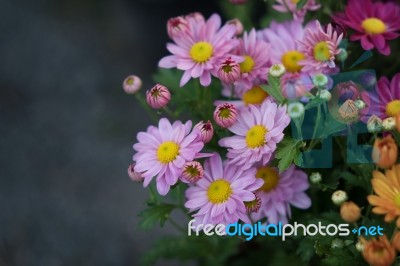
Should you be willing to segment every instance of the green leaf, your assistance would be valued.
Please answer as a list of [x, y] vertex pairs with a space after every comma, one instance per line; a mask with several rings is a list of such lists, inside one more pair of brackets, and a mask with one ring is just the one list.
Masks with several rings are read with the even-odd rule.
[[309, 102], [305, 107], [305, 110], [308, 110], [314, 107], [316, 107], [326, 102], [327, 101], [318, 97], [317, 97], [315, 98], [310, 101]]
[[159, 222], [160, 226], [162, 227], [168, 219], [170, 214], [175, 207], [176, 206], [172, 204], [168, 204], [160, 203], [140, 212], [138, 216], [142, 218], [139, 223], [139, 227], [142, 229], [147, 229], [151, 228], [156, 225], [155, 224]]
[[373, 53], [370, 51], [365, 51], [360, 57], [360, 58], [356, 60], [357, 61], [353, 63], [349, 68], [350, 69], [362, 63], [367, 60], [373, 56]]
[[269, 74], [268, 79], [269, 85], [261, 85], [262, 88], [270, 95], [280, 104], [284, 102], [285, 99], [283, 95], [282, 94], [281, 89], [280, 78], [276, 77], [273, 77], [273, 76]]
[[298, 9], [296, 10], [299, 10], [304, 7], [308, 0], [300, 0], [297, 4], [296, 8]]
[[294, 161], [296, 165], [297, 165], [301, 166], [303, 159], [301, 155], [300, 149], [303, 145], [303, 142], [300, 140], [295, 140], [289, 137], [283, 140], [278, 146], [276, 157], [278, 159], [280, 159], [278, 166], [280, 172], [282, 172], [287, 169], [288, 169], [292, 162]]

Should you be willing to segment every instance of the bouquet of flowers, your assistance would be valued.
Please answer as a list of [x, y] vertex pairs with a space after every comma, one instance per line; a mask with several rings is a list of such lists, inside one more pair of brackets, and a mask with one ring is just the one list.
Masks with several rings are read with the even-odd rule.
[[[399, 67], [400, 5], [397, 1], [351, 0], [347, 1], [285, 0], [267, 1], [221, 0], [221, 9], [228, 21], [223, 23], [220, 15], [214, 14], [208, 18], [197, 12], [172, 18], [167, 21], [167, 33], [171, 40], [166, 46], [169, 54], [162, 58], [154, 78], [156, 84], [146, 92], [145, 98], [138, 92], [142, 84], [140, 78], [133, 75], [126, 78], [123, 85], [126, 92], [133, 94], [154, 119], [154, 124], [138, 134], [133, 149], [133, 162], [128, 169], [129, 176], [149, 190], [150, 196], [140, 216], [139, 227], [146, 229], [169, 222], [178, 229], [179, 234], [160, 239], [157, 245], [143, 257], [143, 264], [151, 264], [161, 258], [171, 258], [185, 261], [194, 260], [203, 265], [393, 265], [400, 262], [400, 167], [398, 156], [400, 141], [400, 76]], [[183, 219], [176, 221], [172, 213], [182, 212]]]

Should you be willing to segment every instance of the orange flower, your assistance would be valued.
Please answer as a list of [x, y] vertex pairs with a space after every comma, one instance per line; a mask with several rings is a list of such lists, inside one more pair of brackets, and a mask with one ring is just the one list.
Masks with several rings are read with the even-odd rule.
[[347, 222], [350, 223], [356, 222], [360, 217], [361, 215], [361, 210], [358, 205], [351, 201], [349, 201], [344, 203], [343, 203], [340, 208], [340, 214], [342, 219]]
[[386, 234], [376, 239], [372, 239], [368, 241], [362, 238], [362, 240], [364, 247], [362, 254], [366, 262], [373, 266], [387, 266], [392, 265], [396, 256], [396, 252], [394, 248], [390, 244], [388, 240]]
[[375, 141], [372, 154], [372, 158], [376, 165], [382, 168], [388, 168], [395, 164], [397, 160], [398, 156], [398, 148], [392, 136], [390, 135], [389, 135], [382, 139], [378, 138]]
[[400, 252], [400, 231], [397, 231], [392, 239], [391, 243], [393, 247], [396, 251]]
[[376, 214], [385, 215], [385, 221], [389, 222], [393, 221], [396, 217], [400, 216], [400, 164], [398, 164], [393, 166], [390, 170], [386, 170], [385, 175], [382, 172], [376, 171], [373, 172], [373, 177], [371, 181], [374, 190], [377, 195], [369, 195], [368, 200], [371, 205], [376, 206], [371, 210]]

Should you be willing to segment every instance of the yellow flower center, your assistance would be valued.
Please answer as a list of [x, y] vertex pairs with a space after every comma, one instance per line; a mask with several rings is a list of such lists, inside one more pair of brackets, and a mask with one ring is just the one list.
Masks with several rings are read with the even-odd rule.
[[298, 64], [299, 61], [304, 59], [305, 57], [306, 56], [302, 53], [298, 51], [292, 50], [294, 51], [289, 51], [284, 54], [283, 55], [281, 59], [281, 60], [287, 71], [292, 72], [292, 73], [300, 71], [302, 68], [303, 67]]
[[371, 35], [381, 34], [385, 32], [386, 32], [386, 27], [385, 23], [381, 20], [377, 18], [368, 18], [364, 20], [363, 19], [361, 26], [363, 28], [365, 32]]
[[221, 179], [215, 181], [213, 181], [208, 188], [207, 193], [208, 198], [211, 203], [216, 204], [222, 203], [227, 201], [231, 195], [232, 194], [232, 190], [230, 184], [230, 183], [225, 180]]
[[258, 125], [256, 125], [249, 129], [246, 134], [246, 142], [248, 147], [253, 149], [256, 148], [263, 146], [265, 143], [265, 136], [268, 131], [267, 130], [264, 126]]
[[315, 60], [325, 62], [323, 61], [328, 61], [331, 57], [331, 53], [327, 43], [324, 41], [317, 43], [314, 47], [314, 56]]
[[225, 109], [221, 109], [219, 115], [219, 117], [224, 118], [229, 118], [231, 115], [231, 110], [230, 112], [229, 108], [223, 108]]
[[198, 63], [202, 63], [208, 61], [212, 55], [213, 53], [213, 47], [210, 43], [206, 42], [196, 42], [191, 48], [189, 53], [191, 57], [194, 61]]
[[396, 206], [396, 207], [400, 208], [400, 193], [397, 193], [394, 198], [394, 202]]
[[300, 0], [291, 0], [292, 3], [297, 4], [299, 1]]
[[164, 164], [170, 163], [170, 162], [174, 161], [179, 154], [179, 149], [180, 149], [179, 145], [174, 142], [170, 141], [166, 141], [159, 145], [157, 152], [157, 157], [160, 162]]
[[400, 113], [400, 100], [394, 100], [390, 102], [386, 105], [386, 114], [393, 117]]
[[254, 87], [244, 93], [242, 99], [243, 101], [246, 105], [251, 104], [261, 104], [268, 95], [260, 86], [254, 86]]
[[251, 72], [253, 68], [255, 63], [252, 57], [246, 55], [245, 57], [244, 55], [245, 60], [241, 63], [240, 64], [240, 69], [242, 73], [247, 73]]
[[271, 167], [266, 167], [266, 166], [258, 169], [256, 175], [257, 178], [260, 178], [264, 180], [264, 183], [263, 186], [259, 189], [266, 192], [270, 191], [276, 187], [279, 181], [279, 175], [276, 169], [275, 169]]
[[129, 85], [132, 85], [134, 83], [134, 79], [133, 78], [129, 78], [127, 81], [128, 86]]

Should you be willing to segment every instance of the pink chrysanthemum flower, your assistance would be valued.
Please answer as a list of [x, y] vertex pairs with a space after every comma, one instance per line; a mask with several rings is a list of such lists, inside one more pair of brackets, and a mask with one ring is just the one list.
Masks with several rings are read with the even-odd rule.
[[246, 108], [243, 108], [239, 114], [236, 123], [228, 129], [236, 135], [224, 138], [219, 141], [219, 145], [228, 148], [227, 156], [229, 160], [228, 163], [243, 167], [243, 169], [248, 169], [255, 163], [261, 161], [264, 165], [270, 161], [272, 154], [276, 149], [276, 144], [280, 142], [284, 137], [283, 130], [290, 124], [290, 118], [286, 112], [286, 106], [279, 106], [268, 97], [261, 105], [250, 105]]
[[301, 9], [297, 9], [297, 4], [300, 0], [276, 0], [276, 4], [272, 6], [274, 9], [280, 12], [286, 13], [289, 12], [293, 13], [293, 16], [295, 20], [303, 20], [305, 15], [307, 11], [314, 11], [320, 8], [320, 7], [319, 3], [318, 5], [315, 0], [307, 0], [307, 2]]
[[[228, 57], [233, 49], [237, 47], [239, 41], [233, 38], [235, 35], [236, 27], [232, 25], [224, 25], [221, 29], [221, 19], [216, 13], [206, 21], [196, 18], [199, 16], [186, 16], [190, 31], [185, 34], [181, 34], [178, 38], [174, 38], [175, 43], [167, 43], [167, 49], [174, 55], [166, 56], [159, 61], [159, 66], [163, 68], [177, 68], [184, 71], [183, 75], [180, 82], [180, 86], [184, 86], [191, 78], [200, 78], [200, 82], [202, 86], [208, 86], [211, 82], [211, 74], [216, 76], [219, 63]], [[236, 62], [242, 61], [240, 57], [231, 55]]]
[[261, 206], [258, 212], [252, 213], [251, 217], [256, 221], [267, 217], [267, 222], [275, 224], [279, 222], [286, 224], [291, 216], [291, 205], [292, 205], [300, 209], [308, 209], [311, 205], [311, 201], [308, 195], [304, 191], [308, 189], [309, 185], [308, 179], [306, 173], [297, 169], [293, 164], [287, 170], [279, 174], [276, 168], [267, 166], [259, 167], [256, 173], [257, 178], [264, 180], [264, 184], [256, 193], [261, 200]]
[[381, 77], [378, 82], [377, 87], [378, 96], [379, 100], [379, 114], [381, 114], [381, 118], [394, 117], [400, 114], [400, 73], [397, 73], [390, 82], [387, 77]]
[[337, 31], [333, 30], [332, 26], [328, 24], [326, 33], [322, 28], [320, 23], [317, 20], [314, 30], [313, 27], [307, 28], [303, 41], [299, 41], [300, 47], [300, 51], [306, 55], [305, 59], [300, 61], [299, 64], [303, 66], [302, 71], [307, 72], [310, 74], [327, 73], [331, 73], [337, 70], [335, 68], [335, 56], [339, 54], [340, 50], [339, 45], [342, 39], [342, 34], [338, 35]]
[[220, 126], [224, 128], [228, 128], [234, 124], [236, 122], [237, 118], [237, 111], [236, 107], [232, 104], [226, 102], [217, 106], [214, 112], [214, 119], [216, 123]]
[[360, 40], [362, 48], [366, 50], [377, 49], [379, 53], [386, 55], [390, 55], [391, 51], [388, 41], [396, 38], [399, 36], [400, 26], [400, 7], [398, 4], [391, 2], [386, 3], [380, 2], [373, 2], [370, 0], [349, 0], [344, 13], [340, 13], [333, 17], [335, 20], [356, 31], [350, 38], [351, 41], [356, 41]]
[[232, 165], [223, 164], [220, 155], [215, 152], [213, 156], [206, 160], [204, 167], [204, 177], [198, 181], [195, 185], [187, 189], [185, 193], [188, 199], [184, 206], [192, 212], [197, 211], [193, 216], [195, 219], [195, 224], [226, 224], [238, 222], [239, 219], [247, 223], [251, 223], [246, 213], [246, 208], [244, 202], [255, 200], [254, 192], [262, 186], [263, 180], [255, 178], [255, 167], [244, 171], [240, 168]]
[[208, 120], [207, 122], [201, 121], [193, 127], [196, 128], [200, 131], [200, 137], [201, 139], [205, 144], [211, 141], [212, 138], [214, 133], [214, 129], [212, 123]]
[[267, 42], [270, 44], [272, 53], [271, 54], [271, 64], [283, 64], [287, 72], [294, 73], [301, 71], [302, 66], [297, 63], [305, 58], [305, 54], [300, 51], [299, 46], [297, 41], [303, 40], [304, 34], [304, 29], [302, 25], [297, 21], [294, 20], [285, 22], [281, 23], [278, 23], [274, 21], [271, 23], [269, 28], [266, 28], [257, 32], [258, 38]]
[[251, 29], [250, 33], [245, 32], [243, 38], [240, 42], [240, 45], [238, 49], [238, 54], [243, 57], [244, 57], [244, 61], [239, 64], [240, 65], [241, 77], [234, 83], [235, 87], [235, 90], [237, 90], [237, 86], [241, 90], [245, 91], [252, 88], [256, 80], [259, 84], [265, 82], [268, 72], [270, 64], [270, 45], [262, 40], [257, 40], [256, 36], [257, 37], [255, 29]]
[[175, 121], [172, 125], [166, 118], [162, 118], [159, 122], [158, 128], [153, 126], [149, 126], [146, 132], [139, 132], [137, 136], [138, 142], [132, 146], [136, 152], [132, 158], [136, 163], [134, 170], [141, 173], [144, 178], [144, 187], [146, 187], [156, 175], [157, 190], [162, 195], [166, 195], [172, 185], [176, 183], [181, 175], [186, 162], [192, 161], [196, 158], [203, 157], [199, 152], [203, 148], [204, 144], [199, 137], [198, 129], [191, 132], [192, 121], [189, 121], [184, 124], [179, 121]]

